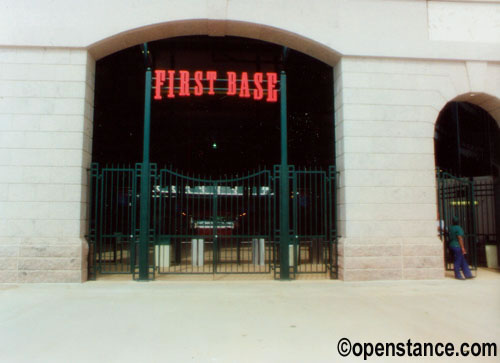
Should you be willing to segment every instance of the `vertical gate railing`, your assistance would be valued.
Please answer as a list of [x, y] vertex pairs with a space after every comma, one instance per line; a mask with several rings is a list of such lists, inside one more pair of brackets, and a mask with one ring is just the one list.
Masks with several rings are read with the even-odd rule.
[[92, 164], [90, 169], [87, 170], [88, 183], [87, 208], [87, 232], [86, 237], [89, 247], [87, 263], [88, 270], [88, 274], [87, 276], [88, 280], [95, 280], [96, 278], [98, 269], [96, 260], [97, 256], [96, 248], [97, 234], [97, 218], [98, 208], [95, 199], [98, 194], [97, 184], [99, 171], [97, 165]]
[[475, 200], [474, 205], [476, 222], [477, 236], [477, 258], [478, 266], [488, 266], [487, 253], [488, 246], [497, 246], [497, 253], [500, 246], [500, 242], [498, 236], [500, 216], [497, 215], [498, 211], [498, 203], [500, 196], [500, 186], [493, 176], [486, 176], [482, 177], [473, 177]]
[[293, 265], [296, 273], [324, 273], [329, 272], [334, 279], [337, 275], [336, 267], [337, 263], [337, 240], [335, 206], [336, 175], [334, 168], [330, 166], [329, 170], [310, 170], [304, 169], [291, 172], [293, 176], [292, 209], [292, 222], [294, 238], [293, 259]]
[[326, 262], [328, 270], [332, 279], [338, 279], [338, 238], [339, 238], [337, 226], [337, 187], [338, 173], [333, 165], [328, 168], [327, 189], [327, 237], [329, 242], [328, 245], [328, 258]]
[[472, 269], [477, 269], [477, 237], [476, 214], [476, 207], [478, 203], [475, 197], [474, 186], [473, 181], [467, 178], [459, 178], [438, 169], [437, 175], [439, 220], [445, 223], [439, 230], [440, 236], [445, 242], [445, 264], [447, 270], [453, 270], [453, 259], [447, 245], [447, 230], [452, 224], [453, 217], [457, 217], [465, 233], [465, 247], [467, 251], [467, 259]]
[[[338, 278], [337, 234], [336, 219], [336, 172], [333, 166], [327, 170], [307, 169], [297, 170], [291, 165], [288, 172], [290, 196], [290, 210], [286, 212], [289, 216], [290, 237], [289, 258], [288, 265], [290, 278], [294, 279], [298, 274], [329, 273], [331, 278]], [[279, 195], [275, 200], [274, 232], [275, 248], [275, 278], [278, 278], [281, 268], [279, 234], [280, 236], [279, 213], [284, 212], [279, 210]], [[280, 169], [277, 165], [274, 170], [275, 188], [279, 187], [281, 175]]]
[[289, 236], [290, 240], [288, 265], [290, 278], [295, 278], [297, 274], [312, 273], [330, 273], [331, 278], [337, 278], [336, 179], [335, 169], [331, 167], [327, 170], [297, 170], [291, 165], [286, 176], [289, 183], [289, 211], [280, 210], [281, 169], [277, 165], [273, 171], [265, 169], [232, 178], [218, 179], [203, 178], [199, 175], [185, 175], [171, 169], [157, 169], [156, 164], [151, 164], [148, 179], [141, 178], [142, 168], [140, 164], [133, 166], [111, 166], [101, 167], [93, 163], [90, 172], [90, 216], [88, 237], [90, 246], [89, 269], [92, 279], [97, 274], [132, 273], [135, 280], [139, 275], [139, 203], [142, 180], [149, 180], [150, 213], [151, 217], [148, 234], [149, 238], [147, 266], [149, 276], [154, 278], [155, 274], [249, 274], [274, 272], [275, 277], [279, 278], [281, 265], [280, 256], [280, 212], [289, 217]]
[[92, 164], [90, 187], [91, 191], [89, 231], [90, 253], [90, 267], [91, 279], [98, 272], [103, 274], [110, 273], [117, 274], [133, 272], [136, 264], [136, 249], [135, 245], [137, 228], [136, 220], [137, 212], [137, 177], [136, 168], [129, 166], [114, 166], [101, 168], [96, 164]]
[[156, 237], [156, 262], [159, 273], [179, 274], [184, 273], [269, 273], [272, 259], [271, 210], [275, 193], [272, 188], [271, 173], [267, 170], [262, 170], [239, 177], [215, 180], [181, 174], [169, 169], [160, 169], [153, 195], [155, 208], [154, 214]]
[[293, 191], [291, 197], [293, 201], [293, 232], [295, 236], [294, 251], [294, 265], [297, 272], [326, 272], [329, 250], [327, 200], [327, 172], [323, 171], [315, 171], [299, 170], [294, 173]]

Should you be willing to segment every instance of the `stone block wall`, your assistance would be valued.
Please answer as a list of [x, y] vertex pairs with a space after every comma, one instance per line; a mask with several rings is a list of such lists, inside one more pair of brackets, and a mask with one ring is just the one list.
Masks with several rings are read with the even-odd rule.
[[94, 61], [87, 56], [87, 50], [50, 48], [0, 47], [0, 282], [76, 282], [85, 280], [87, 246], [84, 236], [86, 228], [87, 168], [91, 159], [91, 147], [94, 83]]
[[[413, 60], [366, 57], [344, 57], [334, 66], [336, 150], [336, 161], [340, 175], [338, 195], [339, 223], [339, 256], [340, 277], [348, 282], [354, 280], [443, 278], [443, 248], [436, 231], [436, 191], [434, 168], [434, 126], [440, 111], [449, 100], [473, 101], [494, 115], [498, 115], [500, 64], [489, 62]], [[84, 237], [87, 230], [87, 170], [91, 160], [95, 62], [84, 49], [24, 47], [0, 47], [0, 282], [80, 282], [86, 279], [88, 247]], [[477, 101], [482, 90], [492, 95]]]
[[339, 187], [339, 227], [340, 231], [339, 258], [341, 277], [345, 280], [402, 279], [443, 278], [443, 246], [437, 235], [436, 221], [437, 217], [434, 150], [434, 127], [439, 113], [446, 103], [457, 96], [471, 92], [471, 80], [467, 62], [403, 60], [344, 57], [335, 69], [336, 157], [341, 177]]

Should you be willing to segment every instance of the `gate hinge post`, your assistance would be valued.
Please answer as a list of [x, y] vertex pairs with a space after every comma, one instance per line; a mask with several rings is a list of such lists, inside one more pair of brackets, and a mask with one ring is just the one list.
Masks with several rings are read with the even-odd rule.
[[145, 79], [145, 93], [144, 116], [143, 151], [143, 158], [141, 167], [140, 210], [139, 256], [139, 281], [149, 280], [149, 238], [150, 216], [150, 201], [151, 197], [150, 178], [150, 162], [149, 158], [150, 144], [151, 103], [152, 72], [150, 58], [147, 43], [142, 46], [146, 66]]
[[280, 78], [280, 100], [281, 106], [280, 110], [281, 120], [281, 154], [280, 177], [280, 261], [280, 280], [290, 280], [289, 261], [289, 250], [290, 240], [289, 217], [289, 172], [287, 152], [287, 101], [286, 78], [286, 74], [282, 70]]

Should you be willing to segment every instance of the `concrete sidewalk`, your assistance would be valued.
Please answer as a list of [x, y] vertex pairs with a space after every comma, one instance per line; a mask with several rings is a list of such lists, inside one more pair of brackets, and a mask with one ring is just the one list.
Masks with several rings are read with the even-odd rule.
[[[464, 342], [494, 342], [500, 348], [500, 273], [483, 270], [475, 280], [459, 281], [447, 278], [439, 281], [404, 281], [348, 283], [340, 281], [303, 281], [281, 282], [275, 281], [159, 282], [90, 282], [83, 284], [0, 285], [0, 362], [335, 362], [364, 361], [353, 356], [343, 359], [336, 350], [340, 338], [349, 338], [352, 343], [403, 342], [452, 342], [457, 346]], [[367, 361], [430, 361], [430, 358], [371, 358]], [[498, 362], [498, 357], [468, 358], [463, 361], [480, 362]], [[456, 361], [456, 357], [435, 357], [433, 361]]]

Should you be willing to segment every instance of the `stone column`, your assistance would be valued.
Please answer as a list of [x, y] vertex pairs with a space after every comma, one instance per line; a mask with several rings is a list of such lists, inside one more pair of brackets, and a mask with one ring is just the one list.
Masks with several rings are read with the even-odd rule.
[[94, 86], [94, 60], [88, 56], [86, 50], [56, 48], [0, 48], [0, 282], [80, 282], [86, 280], [88, 246], [85, 239], [87, 214], [87, 169], [91, 160], [91, 148]]
[[382, 59], [356, 58], [343, 58], [335, 68], [335, 99], [336, 161], [340, 175], [338, 195], [339, 205], [339, 266], [340, 278], [345, 280], [412, 279], [443, 278], [444, 274], [442, 244], [436, 233], [436, 200], [433, 134], [438, 111], [446, 102], [439, 89], [449, 87], [449, 79], [439, 75], [448, 71], [446, 66], [425, 62]]

